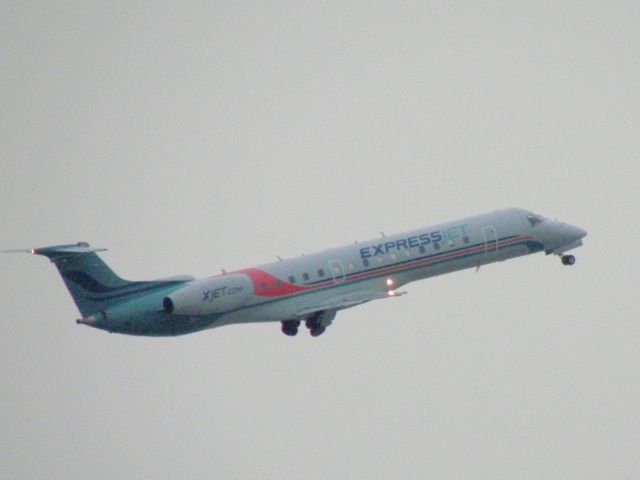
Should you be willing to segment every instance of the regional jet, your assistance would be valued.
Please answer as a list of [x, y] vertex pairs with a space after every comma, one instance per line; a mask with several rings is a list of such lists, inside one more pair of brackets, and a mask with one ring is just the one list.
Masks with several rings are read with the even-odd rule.
[[574, 265], [575, 257], [565, 252], [580, 246], [587, 232], [581, 228], [549, 219], [526, 210], [510, 208], [416, 230], [327, 250], [317, 253], [197, 279], [190, 276], [181, 276], [151, 281], [127, 281], [116, 275], [96, 253], [106, 249], [92, 247], [86, 242], [37, 248], [25, 251], [48, 257], [57, 268], [82, 316], [77, 323], [116, 333], [147, 336], [175, 336], [226, 325], [256, 322], [280, 322], [283, 334], [295, 336], [303, 322], [313, 337], [323, 334], [339, 311], [374, 300], [398, 297], [405, 293], [399, 289], [410, 282], [540, 252], [559, 255], [564, 265]]

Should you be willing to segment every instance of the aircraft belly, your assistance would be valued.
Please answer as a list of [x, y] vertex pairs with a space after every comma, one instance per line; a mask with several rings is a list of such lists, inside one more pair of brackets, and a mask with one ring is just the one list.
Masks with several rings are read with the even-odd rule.
[[[327, 288], [313, 292], [289, 296], [281, 299], [264, 302], [242, 308], [224, 315], [212, 326], [218, 326], [237, 323], [272, 322], [301, 318], [300, 312], [303, 312], [311, 306], [316, 305], [322, 305], [328, 300], [340, 295], [345, 295], [353, 291], [355, 287], [352, 282], [347, 282], [338, 286]], [[370, 280], [366, 282], [360, 282], [357, 284], [359, 289], [364, 285], [369, 284], [373, 284], [377, 287], [379, 280], [374, 282]]]

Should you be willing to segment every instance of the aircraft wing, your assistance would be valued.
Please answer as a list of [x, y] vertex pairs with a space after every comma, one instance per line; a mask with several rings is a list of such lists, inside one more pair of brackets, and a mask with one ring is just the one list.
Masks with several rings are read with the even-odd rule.
[[351, 307], [374, 300], [399, 296], [407, 292], [395, 292], [392, 294], [386, 291], [372, 290], [359, 290], [352, 292], [347, 292], [343, 294], [332, 297], [314, 305], [306, 307], [295, 314], [301, 317], [315, 312], [331, 310], [335, 311]]

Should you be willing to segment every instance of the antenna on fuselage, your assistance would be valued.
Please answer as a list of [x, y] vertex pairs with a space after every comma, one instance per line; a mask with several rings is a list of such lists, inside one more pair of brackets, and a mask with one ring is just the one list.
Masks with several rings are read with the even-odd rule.
[[383, 231], [379, 232], [381, 233], [382, 238], [386, 238], [386, 236]]
[[284, 260], [278, 255], [276, 255], [276, 258], [280, 261]]

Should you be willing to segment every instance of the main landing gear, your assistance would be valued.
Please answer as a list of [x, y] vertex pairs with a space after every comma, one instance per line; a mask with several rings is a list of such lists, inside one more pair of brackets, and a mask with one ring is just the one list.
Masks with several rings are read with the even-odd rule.
[[574, 265], [576, 260], [574, 256], [572, 255], [562, 255], [561, 257], [561, 261], [563, 265], [568, 266]]
[[301, 322], [298, 320], [290, 320], [288, 321], [282, 321], [282, 327], [281, 329], [284, 334], [288, 336], [293, 336], [297, 335], [299, 326]]
[[[305, 323], [306, 326], [310, 331], [311, 336], [316, 337], [322, 334], [326, 329], [326, 327], [321, 325], [319, 320], [315, 316], [306, 320]], [[284, 334], [288, 336], [294, 336], [298, 334], [299, 328], [301, 322], [298, 320], [291, 320], [289, 321], [281, 321], [282, 325], [281, 329]]]
[[[331, 310], [318, 311], [305, 319], [305, 325], [310, 331], [311, 337], [316, 337], [322, 335], [335, 318], [336, 310], [331, 309]], [[301, 320], [286, 320], [281, 322], [282, 326], [281, 331], [288, 336], [293, 336], [297, 335]]]
[[326, 331], [326, 327], [322, 325], [320, 315], [316, 314], [305, 321], [305, 325], [310, 331], [311, 337], [316, 337], [320, 335]]

